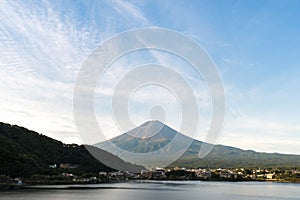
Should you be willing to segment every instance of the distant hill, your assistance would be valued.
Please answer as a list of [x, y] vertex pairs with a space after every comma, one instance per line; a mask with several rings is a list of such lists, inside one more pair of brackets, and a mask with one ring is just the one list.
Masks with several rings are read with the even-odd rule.
[[[248, 150], [248, 151], [233, 147], [220, 145], [216, 145], [210, 153], [203, 159], [199, 159], [198, 154], [203, 142], [194, 139], [192, 143], [186, 152], [176, 161], [169, 166], [205, 168], [236, 168], [238, 167], [255, 168], [259, 167], [264, 168], [300, 168], [300, 155], [292, 155], [273, 153], [261, 153]], [[158, 121], [149, 121], [128, 132], [114, 138], [107, 142], [107, 141], [95, 144], [96, 146], [119, 156], [126, 161], [126, 157], [122, 157], [121, 152], [114, 151], [110, 143], [110, 142], [124, 150], [136, 153], [146, 153], [155, 151], [167, 145], [178, 133], [182, 140], [191, 139], [166, 125]], [[158, 129], [162, 129], [156, 134], [152, 132]], [[159, 166], [160, 162], [153, 164]], [[147, 136], [152, 136], [148, 138]]]
[[78, 165], [78, 168], [71, 170], [79, 174], [91, 172], [96, 173], [100, 171], [111, 171], [115, 170], [101, 163], [88, 152], [87, 147], [99, 156], [118, 164], [119, 168], [135, 172], [144, 169], [144, 167], [135, 165], [125, 162], [116, 156], [103, 150], [94, 147], [72, 144], [66, 144], [43, 135], [19, 126], [2, 123], [0, 121], [0, 174], [8, 175], [14, 177], [22, 176], [22, 177], [40, 173], [44, 174], [53, 173], [53, 169], [49, 169], [49, 165], [67, 163], [74, 165]]

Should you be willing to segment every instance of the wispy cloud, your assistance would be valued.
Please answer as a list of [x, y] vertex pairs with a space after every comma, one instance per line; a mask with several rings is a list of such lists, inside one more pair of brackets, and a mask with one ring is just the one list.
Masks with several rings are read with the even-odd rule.
[[141, 24], [139, 25], [149, 25], [149, 21], [135, 5], [125, 0], [110, 0], [112, 7], [120, 14], [126, 18], [128, 18], [128, 17], [137, 21]]
[[[0, 16], [1, 22], [1, 36], [5, 39], [6, 43], [3, 44], [2, 49], [5, 53], [1, 58], [2, 66], [11, 69], [15, 69], [28, 71], [32, 70], [40, 75], [42, 75], [46, 78], [68, 81], [74, 74], [79, 67], [78, 64], [91, 52], [82, 45], [82, 40], [88, 32], [84, 28], [79, 30], [74, 26], [70, 20], [66, 19], [62, 20], [62, 13], [54, 11], [50, 4], [46, 3], [39, 6], [29, 6], [22, 2], [5, 1], [2, 3]], [[92, 40], [95, 38], [89, 38]]]
[[[2, 52], [0, 56], [0, 86], [1, 90], [0, 121], [8, 122], [14, 124], [18, 124], [30, 128], [69, 143], [72, 142], [80, 143], [73, 120], [72, 107], [72, 102], [74, 85], [78, 71], [87, 57], [99, 43], [101, 40], [110, 35], [105, 31], [111, 31], [112, 25], [108, 20], [114, 18], [121, 19], [125, 16], [131, 16], [127, 21], [134, 21], [140, 24], [146, 24], [148, 21], [139, 10], [136, 6], [128, 2], [122, 1], [109, 1], [109, 5], [106, 12], [110, 14], [112, 10], [116, 10], [120, 14], [113, 16], [88, 16], [94, 20], [100, 17], [101, 27], [91, 21], [85, 21], [79, 10], [79, 16], [76, 15], [77, 10], [72, 10], [72, 7], [57, 7], [54, 2], [43, 1], [35, 4], [29, 2], [1, 1], [0, 12], [0, 51]], [[80, 6], [75, 9], [83, 9]], [[100, 4], [104, 5], [104, 1]], [[97, 4], [97, 7], [102, 6]]]
[[[82, 40], [89, 34], [85, 28], [81, 29], [77, 29], [70, 19], [63, 19], [62, 13], [55, 11], [50, 3], [44, 2], [39, 5], [31, 5], [24, 2], [6, 1], [1, 1], [0, 14], [0, 19], [1, 23], [0, 28], [0, 52], [1, 50], [0, 60], [1, 114], [1, 121], [17, 124], [42, 132], [50, 136], [61, 139], [67, 142], [79, 142], [75, 134], [72, 116], [72, 101], [73, 85], [77, 72], [85, 58], [92, 51], [84, 45]], [[57, 131], [64, 131], [67, 133], [63, 136], [59, 135]], [[88, 38], [92, 41], [96, 38]]]
[[[20, 2], [11, 2], [7, 1], [3, 3], [0, 18], [2, 22], [1, 37], [4, 42], [1, 50], [8, 53], [0, 57], [1, 66], [0, 75], [5, 78], [0, 83], [4, 97], [1, 110], [3, 114], [1, 120], [26, 126], [59, 139], [64, 138], [68, 142], [76, 140], [75, 128], [72, 117], [72, 95], [75, 79], [78, 71], [85, 58], [92, 50], [94, 46], [85, 45], [93, 43], [95, 48], [99, 38], [92, 37], [100, 32], [90, 25], [78, 26], [74, 19], [60, 11], [54, 9], [51, 3], [45, 2], [38, 6], [34, 6]], [[195, 89], [195, 94], [203, 115], [203, 110], [209, 108], [210, 98], [202, 81], [201, 77], [195, 78], [193, 72], [187, 70], [187, 64], [179, 59], [161, 52], [150, 51], [142, 52], [135, 57], [126, 57], [111, 67], [107, 77], [101, 90], [96, 90], [96, 95], [112, 97], [115, 87], [121, 77], [130, 71], [130, 66], [136, 66], [147, 63], [155, 63], [167, 66], [172, 66]], [[136, 110], [134, 117], [140, 123], [148, 118], [144, 110], [150, 112], [151, 106], [154, 102], [165, 106], [168, 115], [173, 117], [168, 118], [174, 128], [178, 127], [180, 115], [176, 98], [164, 95], [165, 91], [154, 89], [159, 99], [155, 102], [151, 91], [139, 92], [133, 99], [139, 104], [144, 103], [143, 108]], [[110, 1], [110, 6], [128, 21], [133, 21], [142, 26], [150, 24], [148, 20], [138, 8], [129, 1]], [[174, 80], [173, 88], [182, 88], [182, 96], [186, 96], [184, 88]], [[111, 133], [113, 121], [106, 123], [104, 130]], [[109, 110], [108, 113], [101, 113], [100, 119], [104, 118], [108, 121]], [[208, 124], [209, 119], [202, 118], [202, 124]], [[178, 102], [184, 104], [188, 104], [189, 99], [185, 99], [185, 102]], [[154, 101], [149, 103], [145, 107], [145, 102], [150, 100]], [[59, 136], [63, 131], [66, 136]], [[143, 118], [138, 115], [145, 115]], [[136, 59], [139, 55], [141, 59]], [[173, 78], [169, 76], [169, 81]], [[16, 106], [8, 106], [12, 104]]]

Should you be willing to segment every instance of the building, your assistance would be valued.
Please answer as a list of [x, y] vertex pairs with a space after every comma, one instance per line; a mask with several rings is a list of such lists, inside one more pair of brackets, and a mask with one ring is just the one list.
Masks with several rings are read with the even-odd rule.
[[199, 170], [195, 172], [196, 176], [201, 179], [207, 179], [211, 178], [211, 172], [209, 171], [203, 170]]
[[266, 178], [269, 179], [274, 179], [275, 177], [275, 173], [271, 173], [273, 174], [270, 173], [268, 174], [266, 174]]

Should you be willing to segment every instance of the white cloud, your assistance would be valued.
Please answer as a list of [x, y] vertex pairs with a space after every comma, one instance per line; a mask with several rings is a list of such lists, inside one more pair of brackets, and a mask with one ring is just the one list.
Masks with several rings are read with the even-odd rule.
[[[79, 143], [79, 142], [73, 122], [72, 111], [72, 105], [73, 85], [77, 72], [85, 58], [91, 50], [86, 47], [82, 40], [89, 33], [84, 29], [77, 29], [73, 23], [68, 19], [62, 20], [61, 14], [53, 9], [49, 3], [41, 3], [44, 5], [29, 5], [24, 2], [6, 1], [1, 1], [0, 14], [0, 52], [0, 86], [1, 90], [0, 121], [21, 125], [69, 143], [74, 142]], [[95, 40], [95, 38], [89, 38], [89, 40]], [[64, 135], [60, 134], [64, 131]]]
[[136, 20], [142, 25], [149, 25], [149, 21], [148, 20], [142, 13], [135, 5], [130, 3], [130, 2], [123, 0], [110, 0], [111, 4], [112, 7], [120, 14], [125, 17], [131, 16], [134, 20]]
[[228, 145], [232, 146], [236, 146], [245, 149], [253, 149], [258, 151], [269, 152], [293, 153], [297, 154], [299, 151], [299, 142], [300, 137], [299, 133], [300, 131], [300, 127], [298, 124], [294, 124], [283, 122], [273, 121], [270, 119], [262, 118], [255, 116], [251, 116], [237, 109], [230, 108], [227, 119], [225, 125], [222, 137], [220, 139], [219, 143]]
[[112, 25], [109, 21], [111, 17], [119, 19], [125, 16], [131, 16], [130, 20], [139, 23], [146, 24], [147, 20], [137, 8], [132, 4], [124, 1], [113, 1], [107, 9], [112, 9], [104, 12], [110, 13], [114, 9], [118, 9], [119, 15], [113, 16], [101, 16], [101, 19], [95, 18], [101, 22], [109, 22], [102, 25], [100, 30], [93, 21], [85, 21], [80, 17], [76, 18], [75, 12], [69, 8], [55, 7], [54, 3], [45, 1], [34, 4], [27, 2], [5, 1], [1, 1], [0, 12], [0, 78], [0, 92], [1, 96], [0, 115], [0, 121], [16, 124], [29, 128], [69, 143], [74, 142], [80, 143], [76, 131], [75, 125], [73, 122], [72, 103], [74, 84], [78, 71], [86, 58], [99, 43], [103, 36], [110, 35], [105, 31], [111, 31]]

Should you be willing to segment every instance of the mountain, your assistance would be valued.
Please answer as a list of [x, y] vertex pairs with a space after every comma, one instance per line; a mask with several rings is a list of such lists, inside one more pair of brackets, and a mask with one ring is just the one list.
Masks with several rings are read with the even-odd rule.
[[[190, 140], [192, 141], [189, 147], [182, 156], [170, 165], [169, 166], [189, 167], [198, 168], [235, 168], [240, 167], [251, 168], [255, 168], [259, 167], [264, 168], [300, 168], [300, 155], [292, 155], [273, 153], [264, 153], [241, 149], [233, 147], [221, 145], [215, 145], [211, 152], [204, 158], [200, 159], [198, 155], [201, 147], [204, 143], [200, 141], [190, 138], [180, 133], [166, 125], [158, 121], [149, 121], [128, 132], [114, 138], [110, 140], [95, 144], [98, 147], [121, 157], [122, 159], [127, 160], [126, 156], [122, 156], [122, 151], [118, 151], [112, 146], [114, 145], [128, 152], [137, 153], [144, 153], [153, 152], [162, 148], [172, 141], [173, 138], [177, 135], [183, 142]], [[153, 163], [149, 163], [145, 162], [143, 166], [161, 166], [161, 162]]]
[[89, 173], [96, 173], [100, 171], [111, 171], [116, 170], [101, 163], [89, 153], [91, 152], [99, 157], [102, 157], [111, 162], [118, 164], [118, 169], [125, 169], [129, 171], [137, 172], [145, 168], [144, 167], [135, 165], [125, 162], [116, 156], [103, 150], [91, 146], [87, 146], [72, 144], [66, 144], [25, 128], [0, 122], [0, 175], [4, 174], [13, 177], [19, 177], [17, 176], [27, 177], [33, 174], [46, 174], [53, 173], [55, 169], [50, 169], [49, 165], [65, 163], [68, 163], [78, 167], [75, 169], [70, 170], [78, 174]]
[[[110, 140], [112, 143], [116, 145], [122, 149], [135, 153], [146, 153], [158, 150], [168, 144], [175, 136], [177, 132], [171, 128], [158, 121], [148, 121], [141, 125], [128, 132], [116, 137]], [[110, 149], [111, 145], [107, 142], [102, 142], [104, 143], [99, 143], [94, 145], [102, 149]]]

